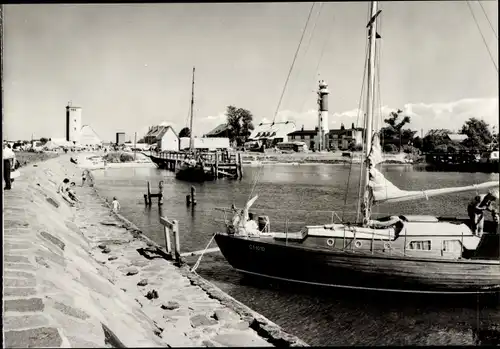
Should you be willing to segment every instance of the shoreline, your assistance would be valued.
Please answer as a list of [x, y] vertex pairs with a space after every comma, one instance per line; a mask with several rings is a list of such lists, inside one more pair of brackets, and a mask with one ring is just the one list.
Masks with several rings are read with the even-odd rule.
[[[179, 272], [188, 278], [193, 285], [198, 286], [209, 295], [210, 298], [216, 299], [226, 306], [237, 313], [244, 321], [249, 322], [249, 327], [258, 333], [262, 337], [275, 346], [281, 346], [302, 347], [309, 345], [294, 335], [286, 333], [281, 327], [262, 315], [256, 312], [246, 305], [237, 300], [195, 272], [190, 272], [190, 266], [185, 262], [185, 258], [181, 257], [181, 264], [179, 267]], [[150, 247], [154, 247], [159, 253], [172, 260], [171, 256], [167, 256], [163, 248], [145, 235], [135, 224], [117, 212], [114, 216], [125, 225], [125, 229], [130, 230], [142, 240]], [[99, 190], [94, 185], [93, 190], [95, 197], [110, 208], [111, 206], [107, 199], [100, 195]]]
[[[5, 288], [6, 301], [4, 319], [4, 330], [7, 347], [57, 347], [61, 346], [102, 347], [114, 339], [115, 346], [156, 346], [308, 346], [305, 342], [285, 332], [277, 325], [225, 293], [195, 273], [190, 272], [186, 263], [177, 268], [166, 256], [161, 247], [143, 234], [137, 226], [121, 215], [109, 215], [109, 203], [99, 192], [98, 183], [93, 187], [77, 187], [77, 194], [84, 204], [78, 208], [72, 208], [54, 191], [63, 177], [78, 178], [82, 169], [69, 162], [70, 154], [61, 156], [26, 167], [24, 175], [5, 196]], [[26, 324], [35, 324], [37, 320], [47, 325], [41, 334], [39, 325], [29, 328], [19, 321], [19, 307], [32, 300], [41, 304], [40, 313], [24, 316]], [[80, 313], [92, 327], [87, 330], [73, 318]], [[15, 288], [22, 282], [35, 288]], [[47, 338], [46, 332], [51, 332], [51, 343]], [[29, 246], [27, 253], [21, 249]], [[27, 295], [39, 297], [26, 299]]]

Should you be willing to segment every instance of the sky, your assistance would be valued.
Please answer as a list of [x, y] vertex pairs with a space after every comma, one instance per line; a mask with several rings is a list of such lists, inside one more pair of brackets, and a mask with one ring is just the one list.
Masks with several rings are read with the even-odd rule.
[[[248, 3], [102, 4], [30, 4], [4, 5], [3, 108], [3, 139], [62, 138], [65, 134], [65, 108], [68, 102], [82, 108], [83, 125], [89, 124], [104, 141], [115, 140], [115, 132], [125, 132], [132, 142], [136, 131], [139, 139], [150, 125], [170, 124], [178, 131], [187, 125], [191, 94], [192, 67], [196, 66], [193, 134], [200, 136], [225, 121], [224, 113], [228, 104], [251, 110], [255, 122], [294, 120], [298, 127], [313, 128], [317, 123], [316, 92], [319, 78], [329, 83], [329, 128], [339, 128], [341, 123], [362, 125], [359, 108], [366, 109], [360, 101], [364, 71], [368, 2], [315, 3], [293, 70], [277, 114], [278, 103], [312, 3]], [[469, 117], [482, 118], [498, 130], [498, 74], [465, 1], [380, 2], [379, 45], [380, 51], [376, 116], [383, 117], [398, 107], [411, 117], [410, 128], [425, 131], [435, 128], [458, 130]], [[497, 1], [469, 1], [497, 66], [498, 64], [498, 41], [488, 22], [496, 29], [498, 25]]]

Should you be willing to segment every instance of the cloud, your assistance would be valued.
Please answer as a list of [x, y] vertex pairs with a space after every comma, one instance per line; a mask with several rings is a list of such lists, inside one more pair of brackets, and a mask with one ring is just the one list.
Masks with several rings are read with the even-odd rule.
[[[498, 132], [499, 107], [498, 98], [469, 98], [451, 102], [421, 103], [408, 103], [399, 108], [407, 115], [411, 117], [411, 121], [408, 127], [414, 130], [423, 130], [425, 135], [429, 129], [446, 128], [455, 131], [460, 130], [465, 121], [472, 117], [481, 118], [491, 126], [495, 126]], [[301, 113], [291, 110], [284, 110], [279, 112], [276, 117], [276, 122], [294, 121], [298, 128], [314, 129], [318, 122], [318, 111], [313, 109]], [[330, 129], [339, 129], [342, 123], [347, 127], [351, 127], [352, 123], [359, 127], [363, 127], [364, 117], [364, 111], [354, 109], [341, 112], [329, 112], [329, 123]], [[225, 112], [201, 118], [196, 124], [195, 135], [201, 135], [207, 132], [226, 121]], [[399, 107], [386, 105], [381, 108], [375, 108], [375, 118], [383, 124], [383, 119], [387, 117], [391, 111], [396, 111]], [[271, 118], [255, 119], [253, 124], [273, 122]]]

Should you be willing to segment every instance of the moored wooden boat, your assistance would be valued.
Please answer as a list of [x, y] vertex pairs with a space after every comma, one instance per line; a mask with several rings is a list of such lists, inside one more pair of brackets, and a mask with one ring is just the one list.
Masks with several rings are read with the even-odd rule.
[[[214, 238], [226, 260], [237, 270], [253, 275], [315, 285], [389, 291], [463, 294], [500, 292], [500, 234], [498, 230], [498, 215], [494, 215], [496, 221], [485, 224], [485, 233], [480, 238], [470, 228], [467, 220], [439, 218], [433, 216], [395, 215], [376, 220], [371, 218], [371, 211], [374, 205], [384, 202], [393, 203], [410, 200], [428, 199], [434, 196], [499, 187], [498, 180], [470, 186], [409, 191], [398, 189], [375, 167], [384, 161], [378, 132], [373, 130], [375, 51], [377, 18], [381, 11], [377, 9], [377, 1], [371, 1], [371, 18], [368, 24], [368, 81], [364, 147], [366, 164], [363, 174], [359, 205], [362, 221], [307, 226], [297, 232], [273, 232], [265, 230], [269, 225], [257, 229], [250, 218], [249, 209], [258, 196], [249, 200], [242, 212], [234, 211], [233, 222], [227, 223], [227, 231], [216, 234]], [[489, 193], [498, 200], [498, 189]]]
[[[242, 236], [225, 233], [217, 233], [215, 239], [222, 253], [231, 266], [242, 272], [260, 276], [313, 285], [407, 292], [450, 293], [484, 293], [500, 291], [500, 262], [499, 257], [500, 235], [491, 231], [480, 238], [472, 234], [468, 226], [460, 220], [439, 220], [435, 217], [401, 216], [401, 223], [397, 228], [385, 229], [369, 229], [339, 224], [331, 224], [324, 226], [307, 226], [299, 233], [259, 233], [252, 236]], [[432, 231], [425, 231], [426, 224], [433, 230], [439, 225], [443, 232], [438, 235]], [[479, 249], [482, 240], [488, 240], [488, 244]], [[487, 228], [491, 230], [495, 224], [490, 224]]]

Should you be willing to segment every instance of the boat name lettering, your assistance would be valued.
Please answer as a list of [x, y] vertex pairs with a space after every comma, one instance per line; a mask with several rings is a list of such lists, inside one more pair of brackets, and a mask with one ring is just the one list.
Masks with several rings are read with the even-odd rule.
[[251, 250], [258, 251], [263, 251], [261, 252], [265, 251], [265, 247], [261, 246], [253, 245], [249, 245], [249, 249]]

